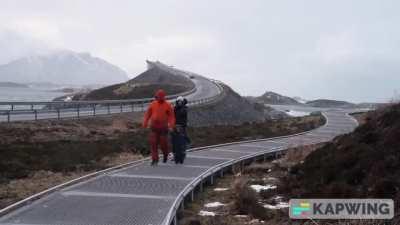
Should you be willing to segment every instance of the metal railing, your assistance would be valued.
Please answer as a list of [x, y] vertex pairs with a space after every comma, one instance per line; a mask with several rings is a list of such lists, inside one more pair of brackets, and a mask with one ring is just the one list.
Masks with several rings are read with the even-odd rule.
[[[0, 102], [0, 106], [8, 106], [9, 108], [5, 110], [0, 110], [0, 116], [6, 117], [4, 121], [9, 122], [13, 121], [13, 117], [20, 116], [24, 116], [24, 120], [32, 120], [36, 121], [40, 119], [57, 119], [59, 120], [63, 118], [77, 118], [100, 115], [107, 115], [119, 113], [134, 112], [141, 112], [146, 110], [150, 102], [153, 101], [153, 98], [145, 98], [141, 99], [117, 100], [87, 101], [69, 101], [71, 102], [57, 101], [23, 102]], [[224, 92], [223, 88], [219, 83], [215, 82], [214, 83], [220, 90], [219, 94], [208, 98], [197, 99], [189, 102], [188, 105], [198, 105], [214, 101], [222, 96]], [[167, 96], [166, 98], [171, 101], [179, 96], [187, 96], [196, 92], [197, 88], [196, 87], [186, 92]]]
[[[211, 183], [213, 183], [213, 176], [219, 172], [223, 174], [225, 169], [240, 162], [243, 167], [246, 160], [256, 159], [261, 156], [262, 156], [265, 162], [266, 157], [271, 155], [276, 157], [280, 155], [291, 147], [274, 147], [274, 148], [263, 151], [258, 152], [235, 159], [230, 160], [214, 166], [210, 168], [190, 182], [178, 195], [175, 200], [170, 210], [167, 215], [162, 224], [165, 225], [177, 225], [177, 213], [180, 208], [184, 206], [185, 199], [191, 192], [193, 201], [193, 193], [196, 187], [200, 185], [201, 189], [205, 179], [211, 178]], [[221, 147], [239, 144], [260, 142], [261, 141], [269, 141], [291, 137], [299, 136], [311, 133], [323, 127], [330, 125], [328, 117], [325, 113], [321, 113], [325, 119], [325, 123], [323, 125], [313, 129], [295, 134], [281, 136], [269, 138], [235, 142], [219, 144], [215, 145], [196, 148], [188, 150], [191, 152], [194, 151], [206, 151], [213, 148]], [[347, 113], [345, 113], [345, 116], [351, 119], [354, 123], [354, 127], [357, 127], [359, 125], [358, 121], [351, 116]]]

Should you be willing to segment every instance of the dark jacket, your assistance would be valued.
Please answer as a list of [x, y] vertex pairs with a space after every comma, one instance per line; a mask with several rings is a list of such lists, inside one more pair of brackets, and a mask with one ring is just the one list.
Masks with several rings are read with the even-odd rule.
[[184, 101], [184, 104], [178, 105], [178, 104], [174, 107], [175, 117], [175, 124], [184, 127], [188, 126], [187, 125], [187, 111], [188, 109], [186, 105], [186, 101]]

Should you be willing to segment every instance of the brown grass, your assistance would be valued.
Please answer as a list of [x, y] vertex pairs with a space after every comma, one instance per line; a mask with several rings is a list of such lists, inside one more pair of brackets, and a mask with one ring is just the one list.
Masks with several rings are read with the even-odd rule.
[[[0, 124], [0, 178], [1, 200], [0, 207], [22, 198], [70, 179], [75, 178], [75, 174], [80, 175], [107, 168], [113, 165], [135, 160], [148, 155], [147, 131], [142, 129], [138, 121], [142, 118], [142, 113], [128, 113], [109, 117], [88, 118], [77, 120], [66, 120], [58, 121], [50, 120], [38, 122], [18, 122], [7, 124]], [[321, 122], [319, 117], [307, 117], [261, 123], [245, 124], [238, 126], [226, 125], [222, 126], [190, 128], [190, 136], [194, 146], [201, 146], [253, 138], [268, 137], [285, 134], [289, 132], [298, 132], [316, 126]], [[42, 171], [51, 171], [47, 173], [54, 175], [54, 179], [37, 179], [37, 184], [28, 187], [18, 186], [19, 182], [33, 183], [38, 173], [42, 175]], [[21, 191], [25, 188], [30, 191]], [[10, 185], [14, 181], [18, 182]]]
[[[42, 171], [36, 171], [32, 173], [27, 177], [19, 179], [15, 179], [7, 183], [0, 186], [0, 209], [15, 202], [23, 199], [52, 187], [68, 181], [72, 180], [90, 173], [96, 172], [96, 170], [90, 170], [86, 171], [82, 170], [76, 170], [72, 172], [68, 172], [64, 173], [60, 172], [55, 172], [40, 170]], [[111, 156], [104, 157], [102, 160], [104, 164], [110, 167], [133, 161], [138, 160], [142, 158], [142, 156], [133, 154], [129, 152], [122, 152], [122, 153]]]
[[266, 220], [272, 217], [268, 210], [263, 207], [259, 202], [259, 195], [254, 190], [249, 187], [249, 181], [244, 178], [240, 178], [235, 180], [234, 185], [233, 183], [235, 196], [234, 209], [240, 214], [250, 215], [257, 219]]

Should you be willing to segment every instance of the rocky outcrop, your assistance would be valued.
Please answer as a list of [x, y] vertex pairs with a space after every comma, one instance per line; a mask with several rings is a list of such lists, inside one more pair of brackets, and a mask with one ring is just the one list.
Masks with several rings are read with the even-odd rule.
[[259, 122], [271, 119], [275, 119], [287, 117], [286, 114], [265, 106], [261, 104], [252, 102], [241, 96], [226, 85], [223, 86], [225, 93], [222, 99], [214, 103], [201, 106], [194, 106], [189, 109], [189, 125], [194, 126], [202, 126], [225, 125], [235, 125], [250, 122]]
[[301, 103], [292, 98], [278, 94], [278, 93], [268, 91], [261, 96], [253, 98], [254, 101], [264, 104], [281, 105], [300, 105]]
[[147, 70], [136, 77], [126, 82], [109, 86], [94, 90], [88, 93], [75, 96], [73, 100], [113, 100], [128, 99], [151, 98], [157, 89], [164, 89], [168, 95], [172, 95], [192, 90], [194, 87], [194, 83], [187, 76], [174, 72], [175, 70], [166, 66], [163, 64], [159, 65], [149, 61], [146, 62], [150, 65]]
[[354, 104], [349, 102], [343, 101], [334, 100], [324, 99], [316, 99], [318, 100], [309, 101], [305, 104], [308, 106], [315, 107], [322, 107], [327, 108], [331, 107], [342, 108], [351, 108], [357, 106]]

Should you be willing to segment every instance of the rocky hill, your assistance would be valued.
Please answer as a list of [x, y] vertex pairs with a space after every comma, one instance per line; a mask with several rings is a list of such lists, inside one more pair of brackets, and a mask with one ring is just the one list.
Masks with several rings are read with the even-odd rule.
[[16, 60], [4, 65], [0, 65], [0, 77], [1, 81], [21, 83], [47, 83], [76, 85], [103, 84], [110, 84], [122, 82], [128, 80], [128, 76], [124, 71], [100, 58], [94, 57], [87, 53], [77, 53], [70, 51], [60, 51], [45, 55], [40, 55], [23, 58]]
[[343, 101], [334, 100], [324, 99], [319, 99], [315, 100], [306, 102], [307, 107], [308, 106], [315, 107], [330, 107], [347, 108], [351, 108], [357, 106], [354, 104], [349, 102]]
[[294, 99], [286, 96], [284, 96], [274, 92], [267, 91], [267, 92], [262, 95], [258, 97], [255, 97], [254, 100], [258, 102], [263, 104], [282, 105], [298, 105], [302, 103], [300, 103]]
[[400, 141], [400, 103], [377, 111], [369, 112], [366, 117], [364, 124], [360, 126], [352, 133], [341, 136], [337, 138], [332, 142], [313, 152], [305, 159], [304, 163], [298, 165], [292, 170], [292, 174], [287, 183], [289, 185], [288, 190], [291, 190], [293, 197], [308, 198], [388, 198], [393, 199], [399, 210], [400, 206], [400, 153], [399, 149]]
[[198, 126], [231, 125], [241, 124], [247, 122], [259, 122], [267, 120], [284, 118], [288, 117], [285, 113], [278, 111], [259, 103], [253, 102], [241, 96], [233, 90], [228, 85], [223, 85], [225, 92], [225, 96], [218, 102], [211, 104], [190, 108], [189, 112], [190, 124], [192, 126]]
[[153, 62], [147, 61], [148, 65], [148, 69], [134, 78], [126, 82], [113, 85], [94, 90], [88, 93], [74, 96], [74, 100], [103, 100], [126, 99], [145, 98], [149, 98], [153, 96], [156, 90], [161, 88], [165, 90], [168, 95], [178, 94], [193, 89], [194, 84], [189, 77], [174, 73], [174, 70], [169, 70], [155, 64]]

